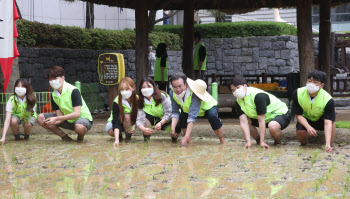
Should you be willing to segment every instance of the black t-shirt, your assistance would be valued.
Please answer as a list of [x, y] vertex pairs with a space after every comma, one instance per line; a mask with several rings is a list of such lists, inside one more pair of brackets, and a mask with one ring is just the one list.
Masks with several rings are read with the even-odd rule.
[[199, 49], [199, 60], [203, 62], [206, 56], [206, 50], [204, 46], [201, 46]]
[[112, 122], [113, 130], [114, 132], [114, 129], [118, 128], [121, 132], [122, 128], [120, 121], [120, 113], [118, 104], [115, 102], [113, 102], [112, 109], [113, 113], [112, 111], [113, 118]]
[[[73, 107], [80, 106], [82, 106], [82, 98], [80, 93], [78, 89], [74, 89], [72, 92], [71, 96], [72, 104]], [[53, 99], [52, 95], [51, 94], [51, 99], [52, 109], [56, 111], [57, 110], [59, 110], [59, 106], [57, 105]]]
[[166, 67], [166, 61], [167, 57], [166, 56], [162, 56], [161, 58], [160, 67]]
[[[330, 99], [326, 105], [325, 107], [323, 116], [321, 118], [333, 121], [334, 123], [335, 119], [335, 113], [334, 100], [332, 99]], [[298, 115], [302, 115], [303, 114], [303, 110], [298, 101], [297, 92], [297, 90], [295, 90], [292, 95], [293, 104], [292, 105], [292, 114]]]
[[[261, 115], [266, 114], [267, 110], [267, 106], [270, 104], [270, 100], [268, 95], [264, 93], [259, 93], [257, 94], [256, 95], [254, 101], [256, 108], [257, 115]], [[235, 106], [237, 111], [238, 117], [245, 113], [242, 111], [240, 106], [236, 100], [236, 106]]]

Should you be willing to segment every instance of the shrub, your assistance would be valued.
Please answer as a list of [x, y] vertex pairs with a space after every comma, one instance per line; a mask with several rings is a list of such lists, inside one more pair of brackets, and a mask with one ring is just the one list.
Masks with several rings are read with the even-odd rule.
[[[226, 22], [222, 23], [202, 24], [194, 24], [194, 31], [197, 31], [201, 33], [202, 38], [222, 38], [241, 37], [264, 36], [269, 36], [292, 35], [296, 35], [297, 29], [293, 26], [285, 23], [276, 22], [247, 21], [249, 22]], [[166, 26], [155, 26], [153, 31], [160, 32], [167, 32], [177, 34], [181, 38], [183, 38], [183, 25], [168, 25]]]
[[[128, 29], [120, 31], [100, 29], [85, 29], [78, 27], [73, 27], [57, 25], [52, 25], [36, 22], [32, 22], [24, 20], [18, 20], [17, 25], [19, 36], [16, 44], [20, 47], [54, 47], [61, 48], [84, 49], [93, 49], [97, 50], [106, 49], [118, 50], [135, 49], [136, 39], [135, 31]], [[166, 43], [171, 50], [180, 50], [179, 36], [175, 34], [164, 32], [149, 33], [149, 39], [155, 47], [161, 42]]]

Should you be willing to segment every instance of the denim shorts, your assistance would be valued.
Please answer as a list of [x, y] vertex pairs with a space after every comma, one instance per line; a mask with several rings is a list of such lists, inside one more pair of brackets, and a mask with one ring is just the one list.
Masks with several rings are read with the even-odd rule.
[[[11, 115], [11, 118], [17, 118], [18, 124], [18, 125], [22, 124], [24, 127], [24, 123], [23, 119], [21, 119], [16, 115]], [[34, 117], [31, 117], [30, 116], [29, 121], [32, 125], [33, 126], [36, 120], [37, 119], [33, 116]]]
[[[215, 106], [210, 109], [206, 111], [204, 116], [206, 116], [207, 117], [210, 124], [213, 130], [217, 130], [221, 128], [222, 127], [222, 123], [220, 119], [219, 117], [218, 119], [218, 106]], [[187, 128], [187, 125], [188, 113], [184, 113], [182, 110], [179, 117], [179, 122], [178, 127], [182, 129], [185, 128]]]
[[[89, 119], [83, 118], [79, 118], [78, 120], [73, 123], [69, 123], [67, 120], [62, 123], [56, 126], [66, 129], [75, 131], [75, 126], [76, 124], [80, 124], [84, 126], [89, 130], [91, 129], [93, 122], [88, 120]], [[43, 113], [43, 114], [46, 120], [47, 119], [51, 117], [55, 117], [58, 115], [55, 113]]]

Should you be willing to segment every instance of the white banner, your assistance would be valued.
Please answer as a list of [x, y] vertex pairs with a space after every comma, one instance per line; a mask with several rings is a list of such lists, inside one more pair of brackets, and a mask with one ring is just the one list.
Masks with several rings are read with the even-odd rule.
[[14, 21], [13, 16], [13, 0], [0, 0], [0, 38], [4, 38], [0, 40], [0, 58], [5, 58], [14, 57], [14, 46], [13, 41], [14, 43], [13, 32]]

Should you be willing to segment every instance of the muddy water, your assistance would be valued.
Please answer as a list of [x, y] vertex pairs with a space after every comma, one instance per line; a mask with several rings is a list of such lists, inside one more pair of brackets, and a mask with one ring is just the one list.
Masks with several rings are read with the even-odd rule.
[[16, 142], [10, 139], [5, 146], [0, 147], [0, 198], [150, 198], [280, 198], [326, 198], [350, 198], [350, 176], [349, 172], [350, 162], [350, 146], [336, 146], [333, 153], [324, 153], [322, 148], [318, 146], [299, 147], [297, 143], [291, 143], [265, 150], [255, 145], [249, 150], [243, 148], [244, 144], [243, 140], [228, 140], [226, 146], [220, 146], [217, 139], [194, 139], [194, 144], [187, 148], [181, 148], [176, 144], [172, 144], [169, 138], [154, 138], [149, 145], [145, 145], [140, 137], [127, 144], [122, 142], [116, 150], [112, 146], [113, 141], [106, 136], [87, 136], [84, 143], [64, 143], [54, 136], [32, 136], [29, 142]]

